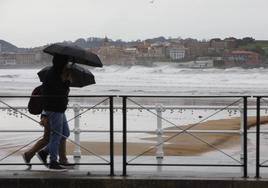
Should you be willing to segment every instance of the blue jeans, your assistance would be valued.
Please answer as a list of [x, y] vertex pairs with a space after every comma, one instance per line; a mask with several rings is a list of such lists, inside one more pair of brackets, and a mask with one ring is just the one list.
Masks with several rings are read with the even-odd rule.
[[[66, 117], [64, 112], [59, 112], [45, 111], [46, 115], [47, 115], [51, 132], [50, 133], [49, 141], [48, 146], [44, 149], [49, 153], [50, 157], [50, 161], [57, 161], [58, 151], [59, 151], [59, 147], [61, 140], [62, 139], [66, 139], [70, 134], [69, 127], [67, 122]], [[65, 137], [61, 136], [64, 135]]]

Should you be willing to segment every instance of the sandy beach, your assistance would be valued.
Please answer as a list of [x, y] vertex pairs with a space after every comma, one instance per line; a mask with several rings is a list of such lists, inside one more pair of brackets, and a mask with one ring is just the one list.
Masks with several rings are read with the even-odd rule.
[[[194, 156], [199, 155], [203, 153], [208, 152], [214, 150], [209, 145], [198, 140], [187, 133], [181, 133], [164, 144], [164, 148], [163, 146], [165, 156]], [[231, 133], [190, 133], [195, 136], [216, 147], [221, 149], [235, 146], [240, 144], [240, 135]], [[240, 118], [232, 118], [230, 119], [226, 119], [212, 120], [204, 122], [192, 127], [192, 128], [188, 130], [240, 130]], [[147, 150], [151, 147], [155, 147], [156, 143], [154, 144], [142, 143], [142, 140], [147, 140], [156, 141], [156, 136], [147, 134], [151, 138], [142, 138], [140, 143], [128, 143], [127, 150], [128, 155], [137, 155]], [[109, 155], [109, 143], [101, 142], [81, 142], [81, 145], [89, 150], [94, 152], [100, 155]], [[115, 155], [122, 155], [122, 143], [114, 143], [114, 149]], [[248, 128], [254, 127], [256, 124], [256, 117], [248, 117]], [[74, 149], [74, 145], [72, 143], [68, 143], [68, 154], [71, 155]], [[164, 140], [178, 133], [164, 133]], [[264, 116], [261, 119], [261, 124], [265, 124], [268, 123], [268, 117]], [[155, 148], [146, 153], [145, 155], [155, 155]], [[179, 126], [183, 129], [187, 129], [193, 125], [186, 125], [184, 126]], [[81, 151], [84, 156], [90, 154], [82, 149]], [[167, 129], [170, 130], [178, 130], [178, 128]]]

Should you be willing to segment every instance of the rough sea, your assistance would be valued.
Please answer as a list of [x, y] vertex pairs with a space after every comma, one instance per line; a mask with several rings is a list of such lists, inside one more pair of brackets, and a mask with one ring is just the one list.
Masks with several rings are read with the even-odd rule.
[[[196, 69], [178, 68], [173, 65], [167, 65], [151, 67], [135, 66], [123, 67], [125, 66], [110, 65], [112, 66], [105, 66], [102, 68], [91, 68], [90, 70], [95, 76], [96, 84], [82, 88], [72, 88], [71, 94], [83, 94], [88, 95], [93, 94], [97, 94], [101, 95], [105, 94], [114, 94], [118, 95], [122, 94], [155, 95], [161, 95], [165, 94], [172, 95], [260, 95], [264, 95], [268, 93], [268, 69], [261, 68], [249, 69], [236, 68], [220, 69]], [[39, 85], [40, 82], [37, 73], [40, 69], [0, 69], [0, 83], [1, 87], [0, 94], [10, 94], [14, 95], [29, 94], [34, 86]]]

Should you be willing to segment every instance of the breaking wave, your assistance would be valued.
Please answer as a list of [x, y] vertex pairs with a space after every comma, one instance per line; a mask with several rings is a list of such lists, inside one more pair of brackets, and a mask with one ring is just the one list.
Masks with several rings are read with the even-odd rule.
[[[235, 93], [243, 95], [247, 94], [251, 95], [256, 94], [268, 94], [268, 89], [267, 85], [268, 79], [268, 69], [262, 68], [248, 69], [238, 68], [218, 69], [214, 68], [206, 69], [200, 69], [180, 68], [173, 64], [174, 65], [163, 65], [147, 67], [143, 66], [123, 66], [115, 65], [105, 66], [102, 68], [90, 68], [90, 70], [95, 76], [96, 84], [82, 88], [71, 88], [72, 94], [135, 94], [139, 93], [144, 94], [165, 94], [180, 95], [180, 94], [193, 95], [203, 94], [226, 95]], [[40, 69], [0, 69], [0, 75], [1, 93], [28, 94], [30, 89], [40, 83], [37, 73]]]

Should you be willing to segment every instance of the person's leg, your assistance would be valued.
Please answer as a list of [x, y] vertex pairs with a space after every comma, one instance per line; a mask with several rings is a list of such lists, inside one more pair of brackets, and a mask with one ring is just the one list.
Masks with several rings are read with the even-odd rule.
[[26, 157], [30, 160], [32, 159], [32, 158], [36, 153], [37, 152], [46, 146], [47, 146], [49, 139], [49, 137], [45, 138], [43, 136], [43, 138], [37, 141], [34, 146], [24, 153]]
[[[44, 132], [43, 137], [39, 140], [27, 151], [23, 154], [23, 157], [26, 163], [30, 163], [31, 160], [34, 155], [40, 150], [46, 146], [49, 142], [49, 136], [50, 132], [49, 127], [47, 120], [42, 120], [44, 121], [40, 120], [43, 122]], [[46, 118], [48, 117], [43, 117]]]
[[29, 150], [25, 152], [31, 159], [35, 154], [37, 152], [46, 146], [47, 146], [47, 145], [49, 142], [49, 136], [50, 132], [49, 127], [47, 124], [45, 127], [44, 125], [44, 134], [42, 138], [43, 139], [38, 140], [33, 147], [29, 149]]
[[64, 113], [56, 112], [47, 112], [48, 118], [49, 118], [50, 132], [50, 137], [48, 147], [49, 152], [50, 156], [50, 162], [54, 162], [58, 160], [57, 159], [59, 148], [60, 143], [62, 136], [61, 136], [63, 128], [63, 117]]
[[56, 112], [48, 112], [47, 114], [49, 118], [50, 132], [50, 137], [48, 146], [50, 158], [49, 169], [52, 171], [65, 171], [66, 169], [60, 166], [60, 165], [57, 160], [58, 155], [59, 151], [59, 147], [62, 136], [63, 130], [63, 118], [64, 113]]
[[68, 124], [65, 113], [63, 116], [63, 129], [62, 134], [66, 137], [62, 137], [59, 149], [59, 162], [62, 163], [66, 163], [68, 159], [67, 160], [66, 153], [66, 139], [69, 137], [70, 133]]
[[61, 163], [65, 161], [67, 161], [66, 152], [66, 139], [62, 139], [60, 143], [59, 152], [59, 162]]
[[[68, 136], [69, 138], [70, 133], [66, 118], [65, 114], [63, 117], [63, 130], [62, 135], [66, 136], [64, 137], [62, 137], [59, 147], [59, 162], [62, 164], [68, 163], [68, 160], [66, 156], [66, 139]], [[49, 151], [48, 147], [47, 147], [40, 151], [39, 151], [37, 155], [40, 160], [46, 165], [47, 165], [47, 158]], [[47, 137], [49, 140], [49, 136], [50, 132], [48, 130], [47, 132]], [[48, 139], [47, 143], [49, 141]]]

